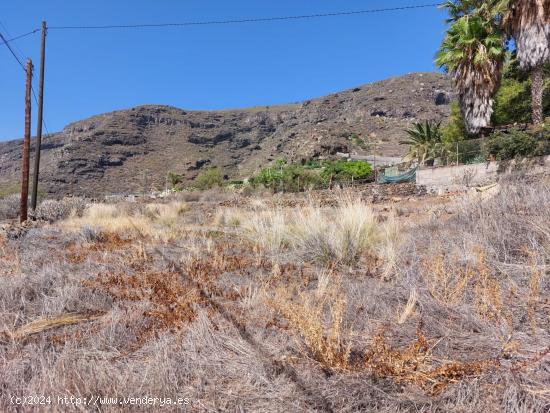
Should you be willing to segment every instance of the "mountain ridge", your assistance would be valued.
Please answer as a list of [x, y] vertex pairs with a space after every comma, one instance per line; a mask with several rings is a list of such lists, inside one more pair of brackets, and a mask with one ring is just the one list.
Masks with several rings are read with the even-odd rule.
[[[404, 131], [412, 122], [430, 119], [441, 120], [449, 114], [449, 104], [452, 98], [450, 78], [440, 73], [414, 73], [368, 84], [343, 91], [293, 104], [207, 111], [182, 109], [166, 105], [143, 105], [96, 115], [86, 119], [69, 123], [62, 131], [51, 134], [43, 139], [40, 189], [49, 196], [56, 197], [70, 194], [96, 197], [111, 194], [126, 194], [164, 188], [166, 176], [169, 172], [179, 173], [187, 180], [193, 179], [203, 168], [216, 165], [229, 180], [247, 177], [263, 165], [280, 158], [296, 161], [318, 157], [332, 157], [339, 151], [375, 151], [382, 156], [401, 156], [405, 148], [397, 143], [405, 137]], [[19, 179], [22, 140], [0, 142], [0, 188], [16, 185]]]

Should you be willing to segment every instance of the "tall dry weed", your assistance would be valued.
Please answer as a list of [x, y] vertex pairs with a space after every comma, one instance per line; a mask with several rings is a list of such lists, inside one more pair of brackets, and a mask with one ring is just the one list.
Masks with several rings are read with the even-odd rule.
[[303, 340], [308, 355], [325, 366], [331, 368], [348, 368], [351, 349], [349, 329], [345, 326], [343, 318], [347, 303], [345, 295], [331, 277], [323, 273], [320, 277], [317, 289], [313, 291], [299, 293], [294, 298], [287, 288], [277, 290], [273, 298], [268, 299], [267, 303], [281, 315], [291, 327], [299, 333]]

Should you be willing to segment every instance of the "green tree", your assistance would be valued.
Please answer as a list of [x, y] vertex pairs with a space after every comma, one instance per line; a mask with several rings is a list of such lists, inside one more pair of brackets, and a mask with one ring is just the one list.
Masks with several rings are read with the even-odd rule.
[[[493, 118], [492, 120], [495, 125], [507, 125], [515, 123], [527, 123], [532, 119], [531, 88], [531, 80], [529, 72], [521, 68], [515, 52], [511, 52], [506, 60], [501, 85], [495, 97], [495, 102]], [[546, 117], [550, 112], [550, 81], [546, 80], [544, 85], [543, 98], [543, 113]], [[550, 72], [550, 63], [546, 63], [544, 69], [544, 75], [547, 79]]]
[[440, 122], [427, 121], [423, 123], [414, 123], [412, 128], [405, 131], [409, 136], [409, 140], [401, 141], [400, 144], [407, 145], [410, 147], [405, 159], [411, 160], [416, 159], [420, 165], [426, 164], [429, 165], [433, 165], [435, 159], [441, 157], [445, 156], [445, 146], [443, 140], [443, 136]]
[[[529, 86], [529, 91], [531, 95], [531, 119], [534, 124], [542, 124], [544, 117], [545, 65], [550, 59], [550, 31], [549, 27], [550, 13], [550, 0], [452, 0], [443, 5], [448, 9], [452, 25], [446, 38], [446, 41], [456, 24], [465, 19], [480, 19], [487, 28], [491, 36], [498, 35], [503, 41], [510, 37], [514, 39], [514, 49], [522, 69], [529, 73], [531, 80]], [[524, 97], [525, 91], [518, 83], [511, 80], [505, 80], [505, 92], [509, 92], [509, 95], [500, 97], [525, 101]], [[499, 72], [494, 72], [494, 78], [498, 79]], [[465, 115], [469, 128], [469, 118]]]
[[544, 64], [550, 59], [550, 33], [549, 29], [550, 7], [550, 1], [546, 0], [501, 0], [501, 20], [505, 29], [514, 38], [517, 52], [517, 56], [522, 68], [530, 72], [531, 80], [532, 122], [536, 124], [543, 124]]
[[469, 133], [478, 133], [481, 129], [490, 125], [491, 117], [493, 110], [493, 98], [499, 86], [505, 53], [505, 36], [495, 19], [486, 17], [490, 15], [484, 7], [478, 12], [474, 12], [476, 4], [482, 2], [465, 1], [461, 2], [450, 2], [446, 4], [451, 16], [451, 24], [436, 56], [436, 63], [452, 75], [457, 92], [459, 104]]

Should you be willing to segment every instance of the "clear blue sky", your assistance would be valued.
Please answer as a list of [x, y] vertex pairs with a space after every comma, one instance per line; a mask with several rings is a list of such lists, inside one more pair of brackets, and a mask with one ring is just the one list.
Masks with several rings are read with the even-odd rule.
[[[375, 14], [293, 21], [158, 29], [121, 29], [101, 31], [48, 31], [45, 100], [45, 119], [51, 132], [60, 130], [68, 123], [96, 114], [143, 104], [165, 104], [188, 109], [222, 109], [295, 102], [409, 72], [436, 70], [432, 59], [444, 33], [445, 12], [434, 8]], [[431, 3], [431, 0], [280, 0], [271, 2], [252, 0], [86, 0], [28, 0], [24, 1], [4, 1], [0, 6], [0, 31], [9, 38], [36, 29], [44, 18], [49, 26], [151, 23], [233, 19], [322, 13], [403, 6]], [[0, 140], [22, 137], [24, 121], [24, 73], [4, 46], [0, 46]], [[40, 38], [38, 33], [13, 43], [18, 52], [33, 59], [37, 82]], [[36, 107], [33, 107], [33, 136], [35, 132]]]

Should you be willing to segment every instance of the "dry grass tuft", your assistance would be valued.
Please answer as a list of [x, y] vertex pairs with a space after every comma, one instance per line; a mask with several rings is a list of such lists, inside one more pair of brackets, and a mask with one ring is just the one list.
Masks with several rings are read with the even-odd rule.
[[502, 319], [504, 307], [501, 282], [492, 274], [491, 270], [486, 263], [485, 257], [482, 253], [478, 253], [478, 260], [476, 268], [476, 277], [474, 280], [475, 306], [478, 314], [484, 319], [495, 322]]
[[326, 367], [340, 369], [348, 367], [351, 349], [351, 345], [349, 339], [350, 333], [344, 325], [343, 316], [346, 309], [346, 300], [344, 295], [326, 273], [319, 277], [318, 288], [312, 293], [302, 292], [294, 300], [287, 290], [279, 289], [273, 298], [266, 302], [281, 315], [291, 327], [298, 331], [304, 342], [308, 355]]
[[412, 288], [407, 302], [405, 306], [401, 312], [397, 320], [398, 324], [404, 324], [414, 312], [415, 308], [417, 304], [418, 297], [416, 289]]
[[19, 328], [13, 332], [8, 331], [0, 332], [0, 336], [4, 335], [14, 340], [21, 339], [34, 334], [40, 333], [45, 331], [70, 325], [93, 321], [101, 317], [104, 314], [85, 314], [72, 313], [68, 314], [64, 314], [57, 316], [37, 319]]
[[0, 271], [3, 276], [17, 276], [22, 274], [21, 257], [19, 251], [9, 245], [4, 237], [0, 237]]
[[[243, 236], [263, 251], [275, 256], [284, 253], [296, 254], [306, 260], [326, 265], [342, 264], [347, 265], [355, 265], [364, 254], [374, 254], [384, 261], [383, 276], [389, 276], [395, 266], [397, 245], [399, 238], [399, 229], [396, 220], [391, 217], [382, 223], [368, 205], [358, 198], [346, 196], [336, 208], [323, 208], [313, 204], [293, 209], [278, 208], [270, 210], [259, 209], [242, 213], [234, 220], [239, 222]], [[231, 219], [227, 215], [218, 222], [227, 222]]]

